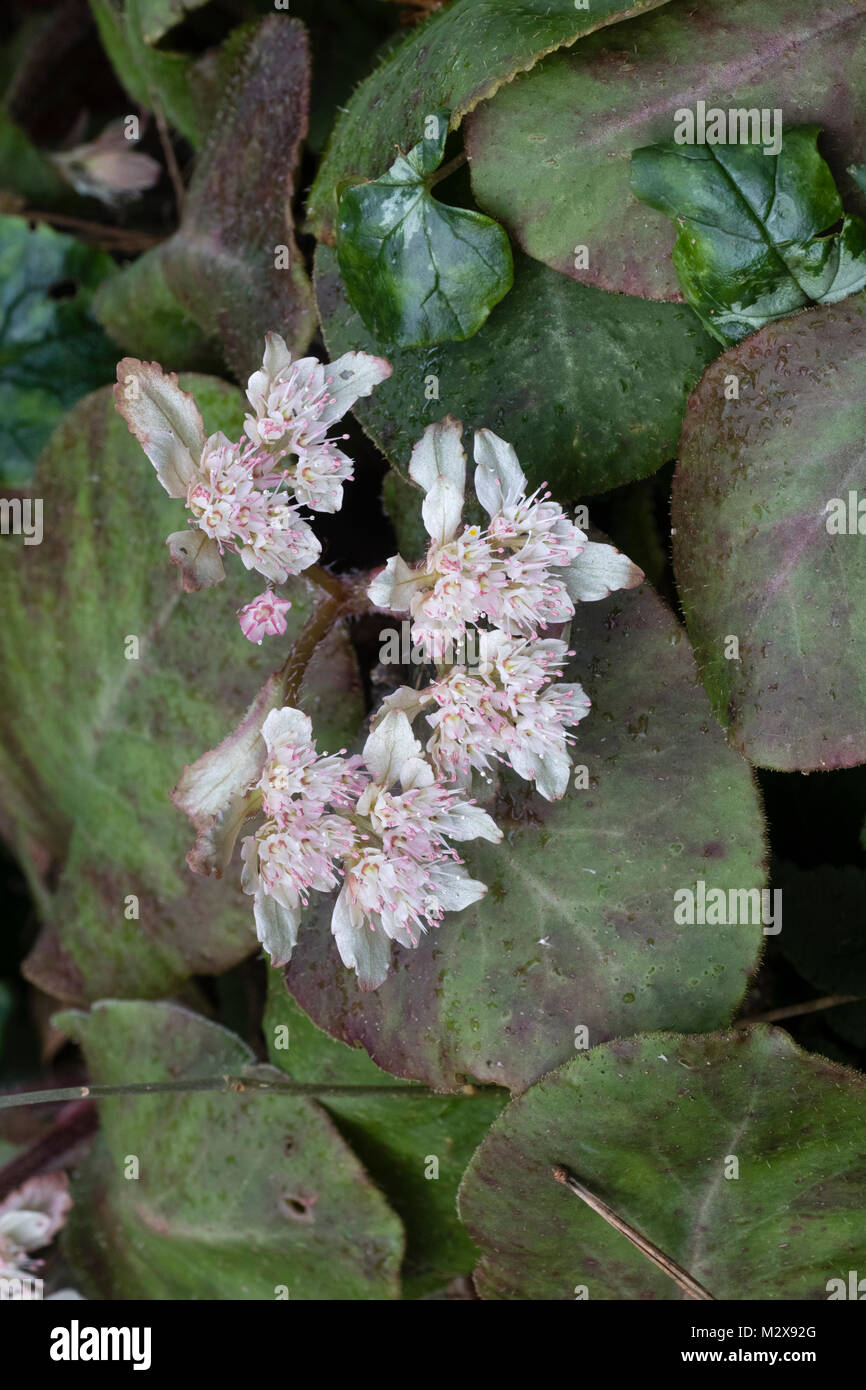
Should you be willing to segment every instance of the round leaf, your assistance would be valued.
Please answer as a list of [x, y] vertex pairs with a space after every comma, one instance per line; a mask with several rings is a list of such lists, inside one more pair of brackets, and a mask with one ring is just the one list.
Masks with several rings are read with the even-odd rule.
[[711, 701], [732, 742], [759, 766], [785, 770], [845, 767], [866, 761], [866, 505], [857, 491], [866, 476], [866, 299], [862, 293], [835, 305], [821, 306], [766, 327], [729, 350], [710, 367], [689, 402], [673, 489], [674, 565], [690, 635]]
[[[479, 1254], [457, 1217], [456, 1191], [467, 1162], [507, 1100], [500, 1090], [459, 1097], [413, 1096], [409, 1084], [404, 1094], [327, 1097], [321, 1102], [405, 1224], [407, 1241], [403, 1272], [404, 1296], [417, 1298], [471, 1272]], [[297, 1081], [374, 1086], [394, 1081], [378, 1068], [362, 1049], [350, 1048], [319, 1030], [287, 992], [281, 974], [270, 970], [264, 1030], [272, 1063]]]
[[[101, 1139], [75, 1178], [73, 1211], [63, 1247], [76, 1283], [88, 1296], [102, 1299], [327, 1300], [389, 1299], [398, 1296], [398, 1272], [403, 1242], [401, 1224], [319, 1106], [309, 1100], [278, 1094], [183, 1092], [108, 1098], [100, 1102]], [[89, 1014], [60, 1014], [59, 1023], [82, 1044], [94, 1084], [191, 1080], [238, 1073], [256, 1060], [244, 1043], [225, 1029], [172, 1004], [111, 1001], [97, 1004]], [[257, 1076], [267, 1076], [271, 1068], [256, 1068]]]
[[668, 1032], [617, 1041], [574, 1059], [508, 1106], [471, 1163], [461, 1188], [460, 1213], [484, 1253], [475, 1284], [487, 1299], [573, 1300], [576, 1293], [591, 1300], [681, 1300], [682, 1290], [614, 1228], [553, 1177], [552, 1168], [560, 1164], [720, 1300], [826, 1299], [831, 1277], [846, 1280], [862, 1259], [866, 1178], [862, 1158], [866, 1084], [860, 1075], [799, 1050], [782, 1030], [764, 1028], [689, 1039]]

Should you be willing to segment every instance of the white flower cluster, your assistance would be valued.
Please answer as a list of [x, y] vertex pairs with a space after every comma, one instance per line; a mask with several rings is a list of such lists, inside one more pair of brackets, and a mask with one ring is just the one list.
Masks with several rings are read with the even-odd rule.
[[[268, 756], [258, 787], [266, 821], [244, 844], [244, 889], [254, 896], [258, 935], [276, 965], [290, 959], [309, 892], [340, 888], [330, 923], [343, 963], [357, 971], [362, 988], [376, 988], [388, 973], [391, 941], [414, 948], [427, 927], [438, 926], [445, 912], [465, 908], [487, 892], [484, 884], [470, 877], [451, 843], [481, 838], [497, 843], [503, 832], [466, 794], [474, 771], [487, 776], [496, 762], [506, 763], [550, 801], [562, 797], [569, 783], [571, 728], [587, 714], [590, 702], [579, 684], [558, 679], [570, 654], [565, 640], [541, 635], [548, 625], [569, 620], [579, 599], [597, 598], [641, 581], [642, 572], [611, 546], [591, 543], [546, 493], [526, 497], [526, 481], [512, 447], [487, 430], [475, 434], [475, 492], [490, 517], [486, 528], [462, 525], [466, 469], [460, 425], [450, 418], [428, 429], [413, 453], [409, 474], [426, 492], [422, 510], [430, 541], [424, 564], [413, 568], [396, 555], [370, 586], [369, 597], [379, 607], [412, 614], [412, 640], [433, 659], [474, 630], [481, 659], [476, 667], [451, 666], [421, 690], [403, 687], [383, 701], [360, 758], [318, 756], [309, 719], [294, 708], [271, 712], [263, 727]], [[423, 714], [430, 730], [425, 749], [412, 732], [412, 723]], [[271, 421], [275, 406], [262, 398], [262, 420]]]

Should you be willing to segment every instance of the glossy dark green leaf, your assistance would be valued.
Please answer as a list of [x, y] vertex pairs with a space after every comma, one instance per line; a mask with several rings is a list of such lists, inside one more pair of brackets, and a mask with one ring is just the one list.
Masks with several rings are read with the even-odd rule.
[[682, 298], [671, 260], [675, 231], [664, 215], [636, 199], [629, 187], [631, 154], [635, 148], [673, 140], [681, 110], [697, 111], [698, 101], [710, 109], [782, 112], [783, 129], [810, 122], [823, 127], [822, 147], [849, 211], [864, 214], [866, 202], [845, 167], [866, 151], [866, 17], [862, 3], [835, 0], [702, 0], [698, 6], [683, 1], [596, 33], [504, 86], [491, 101], [481, 103], [466, 122], [466, 137], [476, 203], [504, 226], [515, 244], [562, 273], [600, 288], [662, 299]]
[[451, 127], [456, 130], [464, 116], [520, 72], [560, 46], [569, 45], [594, 30], [650, 8], [666, 0], [640, 0], [632, 5], [619, 0], [592, 0], [591, 8], [577, 9], [573, 0], [453, 0], [406, 36], [356, 91], [336, 126], [312, 191], [308, 208], [312, 229], [318, 238], [334, 243], [338, 193], [345, 180], [378, 178], [390, 164], [395, 146], [407, 150], [421, 138], [425, 116], [443, 108], [451, 112]]
[[65, 411], [87, 392], [112, 379], [116, 357], [114, 348], [90, 312], [93, 293], [99, 283], [114, 274], [112, 258], [44, 225], [33, 229], [22, 217], [0, 216], [0, 455], [0, 486], [22, 486], [30, 481], [36, 457]]
[[861, 496], [866, 470], [866, 293], [833, 305], [821, 306], [766, 327], [729, 350], [711, 365], [689, 402], [673, 489], [674, 568], [688, 627], [710, 699], [732, 742], [759, 766], [789, 771], [853, 766], [866, 761], [866, 500]]
[[[412, 1299], [430, 1292], [473, 1270], [479, 1253], [459, 1221], [456, 1206], [457, 1187], [468, 1161], [506, 1101], [506, 1095], [497, 1089], [461, 1097], [413, 1097], [407, 1082], [407, 1095], [328, 1097], [321, 1102], [405, 1224], [407, 1244], [402, 1276], [405, 1296]], [[263, 1026], [271, 1061], [295, 1080], [339, 1084], [380, 1085], [394, 1082], [360, 1048], [351, 1048], [321, 1032], [286, 991], [281, 972], [269, 971], [268, 1005]]]
[[442, 162], [448, 129], [448, 112], [439, 112], [429, 117], [431, 134], [398, 159], [379, 180], [346, 188], [340, 196], [337, 245], [339, 265], [350, 301], [367, 327], [379, 340], [403, 347], [419, 347], [472, 338], [513, 284], [513, 264], [507, 235], [495, 222], [477, 212], [445, 205], [431, 194], [431, 177]]
[[309, 96], [309, 50], [303, 25], [289, 16], [275, 14], [264, 21], [237, 53], [236, 69], [198, 162], [185, 200], [181, 226], [175, 235], [149, 252], [108, 285], [98, 301], [99, 316], [120, 346], [130, 353], [145, 358], [155, 345], [164, 348], [159, 361], [166, 369], [207, 365], [207, 356], [222, 358], [241, 381], [259, 366], [267, 331], [278, 331], [295, 353], [303, 353], [313, 333], [315, 314], [312, 292], [295, 239], [291, 213], [293, 180], [306, 127]]
[[[321, 1108], [310, 1100], [277, 1094], [184, 1092], [142, 1096], [117, 1096], [100, 1102], [101, 1137], [75, 1178], [73, 1212], [64, 1238], [64, 1251], [77, 1286], [90, 1297], [102, 1299], [325, 1300], [373, 1300], [399, 1297], [398, 1273], [403, 1243], [401, 1224]], [[89, 1014], [61, 1014], [58, 1021], [83, 1047], [92, 1081], [98, 1085], [191, 1080], [238, 1074], [256, 1061], [242, 1040], [221, 1027], [171, 1003], [99, 1002]], [[256, 1077], [280, 1076], [274, 1068], [255, 1067]]]
[[677, 923], [675, 893], [704, 880], [711, 888], [759, 888], [764, 881], [762, 817], [748, 767], [726, 744], [702, 691], [684, 633], [670, 612], [646, 585], [637, 591], [579, 605], [569, 639], [577, 654], [565, 678], [583, 683], [594, 705], [578, 731], [572, 758], [585, 772], [559, 803], [545, 802], [514, 777], [504, 778], [489, 810], [506, 833], [501, 845], [474, 842], [464, 851], [469, 873], [489, 886], [485, 900], [451, 915], [414, 950], [393, 949], [392, 972], [378, 990], [363, 994], [340, 962], [330, 936], [328, 901], [306, 918], [286, 978], [293, 995], [319, 1026], [343, 1041], [362, 1046], [389, 1072], [453, 1091], [467, 1078], [520, 1090], [574, 1053], [585, 1028], [588, 1044], [664, 1025], [696, 1032], [724, 1025], [743, 993], [764, 936], [754, 921], [728, 926]]
[[485, 1254], [474, 1279], [482, 1297], [497, 1300], [682, 1300], [682, 1290], [582, 1200], [553, 1178], [553, 1167], [560, 1164], [720, 1300], [826, 1300], [834, 1278], [848, 1286], [848, 1271], [858, 1267], [866, 1233], [866, 1172], [862, 1160], [866, 1083], [860, 1074], [800, 1050], [782, 1030], [762, 1027], [698, 1038], [659, 1033], [617, 1041], [591, 1051], [544, 1078], [505, 1110], [469, 1167], [459, 1196], [462, 1217]]
[[332, 249], [320, 245], [317, 255], [317, 292], [326, 341], [332, 357], [352, 348], [384, 354], [395, 368], [391, 378], [354, 409], [360, 422], [393, 464], [405, 476], [412, 448], [426, 426], [451, 412], [468, 428], [491, 428], [513, 443], [533, 488], [546, 481], [562, 503], [655, 472], [675, 451], [687, 395], [718, 348], [687, 307], [644, 302], [579, 286], [521, 255], [515, 259], [515, 286], [473, 339], [424, 350], [378, 344], [349, 305]]
[[838, 232], [828, 231], [842, 216], [842, 205], [830, 171], [817, 149], [819, 127], [805, 126], [786, 129], [779, 154], [772, 154], [760, 144], [724, 145], [665, 144], [635, 150], [632, 160], [631, 188], [638, 197], [666, 214], [678, 227], [672, 260], [684, 295], [704, 323], [723, 343], [735, 341], [766, 324], [815, 303], [835, 303], [866, 286], [866, 221], [846, 215]]
[[[272, 669], [279, 666], [311, 609], [314, 589], [301, 578], [288, 592], [293, 601], [287, 634], [253, 646], [241, 634], [236, 611], [260, 590], [262, 581], [237, 563], [228, 565], [226, 582], [195, 595], [182, 595], [164, 538], [184, 525], [185, 508], [168, 498], [105, 388], [79, 403], [54, 434], [40, 462], [33, 490], [43, 506], [43, 541], [31, 545], [15, 534], [0, 538], [0, 700], [5, 713], [0, 733], [0, 789], [14, 849], [27, 874], [44, 927], [24, 966], [28, 977], [58, 998], [149, 997], [176, 991], [191, 974], [220, 972], [256, 949], [249, 899], [241, 893], [235, 865], [220, 882], [191, 875], [184, 860], [194, 836], [186, 819], [168, 800], [183, 768], [229, 735]], [[311, 666], [300, 701], [316, 718], [323, 747], [340, 746], [354, 736], [363, 711], [352, 652], [339, 632], [340, 645]], [[241, 394], [212, 378], [182, 378], [202, 409], [206, 428], [239, 437], [243, 415]]]

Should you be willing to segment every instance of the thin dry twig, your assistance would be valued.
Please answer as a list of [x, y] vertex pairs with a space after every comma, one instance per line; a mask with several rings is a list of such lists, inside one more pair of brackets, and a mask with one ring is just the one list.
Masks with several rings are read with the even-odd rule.
[[667, 1275], [693, 1300], [715, 1301], [714, 1296], [707, 1290], [689, 1273], [616, 1213], [610, 1206], [599, 1198], [580, 1182], [563, 1165], [557, 1165], [553, 1170], [554, 1179], [565, 1186], [618, 1231], [644, 1255]]
[[744, 1028], [756, 1023], [765, 1022], [769, 1023], [821, 1011], [850, 1003], [863, 1002], [863, 996], [849, 995], [829, 995], [795, 1005], [784, 1006], [736, 1020], [733, 1025], [734, 1028]]
[[135, 252], [146, 250], [160, 243], [164, 238], [147, 233], [86, 220], [71, 215], [25, 208], [19, 215], [30, 221], [41, 222], [81, 233], [95, 244], [106, 250]]
[[185, 194], [185, 188], [162, 105], [153, 93], [151, 93], [151, 103], [156, 123], [158, 134], [165, 158], [167, 168], [174, 192], [178, 222], [182, 219]]

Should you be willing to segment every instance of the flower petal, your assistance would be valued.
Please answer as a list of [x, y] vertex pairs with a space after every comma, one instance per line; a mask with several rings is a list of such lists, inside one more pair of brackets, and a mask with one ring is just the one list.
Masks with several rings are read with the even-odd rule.
[[439, 904], [446, 911], [459, 911], [484, 897], [487, 892], [487, 886], [480, 881], [471, 879], [463, 867], [450, 861], [430, 866], [428, 870], [429, 877], [434, 886]]
[[409, 467], [409, 475], [427, 494], [422, 505], [422, 514], [428, 534], [439, 544], [444, 544], [453, 537], [461, 521], [465, 489], [466, 457], [461, 443], [462, 424], [450, 415], [440, 422], [429, 426], [413, 450]]
[[185, 530], [173, 533], [166, 538], [166, 544], [169, 548], [171, 562], [180, 568], [182, 588], [189, 593], [221, 583], [226, 576], [217, 541], [192, 526]]
[[380, 787], [387, 788], [398, 780], [401, 768], [410, 759], [421, 754], [421, 745], [414, 737], [407, 715], [398, 709], [388, 712], [371, 732], [366, 741], [363, 751], [364, 760], [375, 781]]
[[513, 506], [525, 492], [527, 482], [513, 447], [490, 430], [482, 429], [474, 434], [474, 458], [477, 465], [474, 481], [475, 491], [479, 501], [491, 517], [498, 515], [507, 507]]
[[575, 601], [592, 601], [602, 599], [615, 590], [633, 588], [644, 582], [644, 574], [629, 558], [610, 545], [592, 542], [587, 542], [582, 552], [563, 573], [564, 580], [569, 596]]
[[323, 408], [320, 418], [321, 424], [331, 424], [342, 418], [359, 398], [370, 395], [376, 386], [391, 376], [393, 369], [387, 359], [362, 352], [350, 351], [325, 367], [325, 377], [330, 378], [328, 390], [332, 398]]
[[373, 580], [366, 591], [374, 606], [394, 612], [409, 611], [411, 601], [423, 576], [409, 566], [398, 554], [389, 559], [385, 568]]
[[237, 728], [216, 747], [185, 768], [170, 798], [190, 819], [197, 833], [196, 843], [186, 856], [192, 872], [219, 877], [231, 859], [237, 834], [244, 819], [255, 813], [260, 801], [259, 794], [249, 791], [260, 778], [268, 753], [262, 731], [268, 715], [283, 706], [285, 697], [285, 675], [274, 671], [256, 696]]
[[301, 908], [290, 909], [263, 892], [258, 892], [254, 900], [254, 913], [257, 937], [270, 957], [270, 964], [275, 967], [287, 964], [297, 943], [297, 936], [301, 918]]
[[363, 915], [351, 899], [348, 885], [344, 884], [335, 904], [331, 927], [343, 965], [356, 971], [361, 989], [367, 991], [377, 988], [386, 978], [390, 967], [391, 943], [382, 931], [370, 929], [365, 922]]
[[164, 373], [159, 365], [127, 357], [118, 362], [117, 383], [114, 389], [116, 408], [156, 469], [158, 478], [169, 495], [176, 498], [185, 498], [189, 485], [198, 475], [199, 465], [206, 439], [202, 418], [191, 394], [180, 389], [176, 375]]

